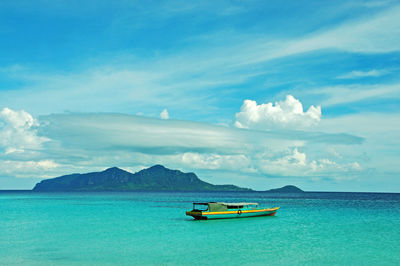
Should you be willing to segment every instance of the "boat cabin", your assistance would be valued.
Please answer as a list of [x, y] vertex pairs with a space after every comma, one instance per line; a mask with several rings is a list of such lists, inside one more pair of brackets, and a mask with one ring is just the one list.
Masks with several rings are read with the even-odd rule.
[[255, 209], [258, 205], [258, 203], [251, 203], [247, 202], [235, 203], [215, 202], [202, 203], [200, 202], [197, 202], [193, 203], [193, 211], [199, 211], [206, 212], [204, 211], [213, 212], [217, 212], [230, 211], [244, 209], [248, 210]]

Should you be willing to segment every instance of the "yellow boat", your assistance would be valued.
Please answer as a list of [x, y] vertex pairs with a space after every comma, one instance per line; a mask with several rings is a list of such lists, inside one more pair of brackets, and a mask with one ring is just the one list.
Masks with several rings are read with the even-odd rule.
[[233, 218], [253, 217], [258, 216], [274, 216], [280, 207], [268, 208], [258, 208], [258, 203], [250, 203], [246, 202], [236, 203], [214, 202], [210, 202], [206, 203], [202, 202], [194, 202], [192, 211], [187, 211], [185, 215], [191, 216], [198, 220]]

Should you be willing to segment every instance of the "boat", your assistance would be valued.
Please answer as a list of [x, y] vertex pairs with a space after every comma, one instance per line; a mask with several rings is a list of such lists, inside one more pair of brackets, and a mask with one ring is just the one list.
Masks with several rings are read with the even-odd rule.
[[268, 208], [258, 208], [258, 203], [254, 203], [244, 202], [236, 203], [214, 202], [194, 202], [192, 211], [186, 211], [186, 215], [191, 216], [197, 220], [219, 219], [228, 218], [241, 218], [245, 217], [266, 216], [274, 216], [280, 207]]

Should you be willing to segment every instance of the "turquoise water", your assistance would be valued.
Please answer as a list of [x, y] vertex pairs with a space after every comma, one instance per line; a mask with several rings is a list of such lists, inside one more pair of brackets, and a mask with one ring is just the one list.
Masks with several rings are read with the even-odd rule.
[[[200, 264], [219, 265], [223, 264], [278, 265], [400, 265], [400, 194], [338, 193], [273, 194], [231, 193], [52, 193], [0, 192], [0, 265], [177, 265]], [[193, 201], [243, 201], [258, 202], [265, 207], [281, 206], [277, 216], [221, 220], [195, 221], [185, 215], [185, 210], [191, 209]]]

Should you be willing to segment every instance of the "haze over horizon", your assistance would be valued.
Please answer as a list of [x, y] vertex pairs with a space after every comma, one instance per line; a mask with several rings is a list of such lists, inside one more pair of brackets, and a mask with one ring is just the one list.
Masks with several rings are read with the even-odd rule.
[[144, 3], [137, 1], [34, 1], [6, 1], [0, 3], [0, 163], [0, 189], [30, 189], [42, 179], [73, 173], [95, 172], [114, 166], [133, 172], [158, 164], [185, 172], [195, 172], [200, 179], [213, 184], [231, 184], [260, 191], [292, 184], [306, 191], [339, 191], [400, 192], [400, 14], [400, 6], [397, 1], [383, 0], [359, 1], [300, 1], [278, 2], [253, 1], [247, 2], [223, 1], [161, 1]]

